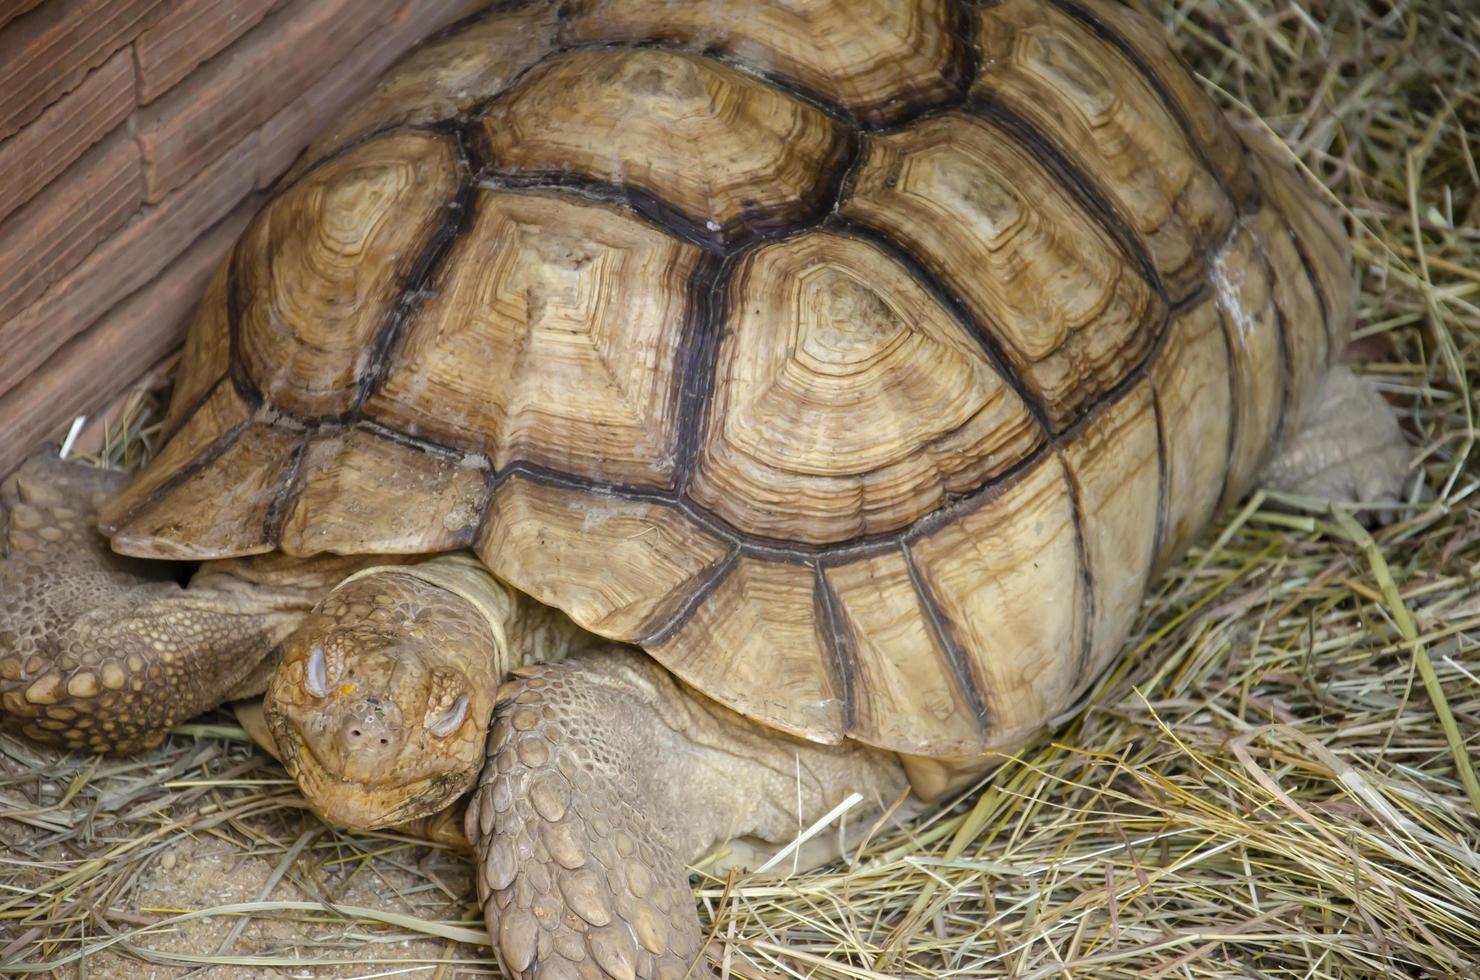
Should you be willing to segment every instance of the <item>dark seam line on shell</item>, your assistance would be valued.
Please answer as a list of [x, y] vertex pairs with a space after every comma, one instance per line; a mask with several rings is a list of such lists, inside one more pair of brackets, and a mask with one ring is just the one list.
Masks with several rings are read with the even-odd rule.
[[813, 227], [831, 213], [839, 185], [854, 163], [860, 140], [852, 129], [839, 129], [828, 160], [823, 163], [829, 179], [811, 186], [810, 193], [768, 211], [747, 209], [713, 231], [651, 191], [632, 184], [619, 184], [577, 172], [501, 170], [493, 164], [474, 176], [476, 185], [493, 190], [551, 190], [578, 194], [592, 201], [623, 206], [669, 234], [712, 253], [727, 255], [754, 244], [792, 236]]
[[1148, 387], [1150, 391], [1157, 442], [1158, 495], [1153, 543], [1150, 562], [1145, 581], [1149, 584], [1152, 580], [1152, 573], [1161, 558], [1162, 549], [1165, 543], [1166, 523], [1170, 491], [1168, 463], [1169, 445], [1159, 391], [1154, 379]]
[[[1322, 362], [1326, 366], [1337, 364], [1342, 352], [1334, 341], [1336, 335], [1328, 302], [1313, 263], [1305, 246], [1289, 221], [1285, 220], [1285, 230], [1298, 256], [1320, 311], [1323, 336], [1325, 340], [1326, 355]], [[1281, 213], [1277, 207], [1277, 213]]]
[[1340, 353], [1333, 342], [1334, 336], [1332, 329], [1331, 314], [1323, 288], [1304, 243], [1296, 232], [1289, 215], [1276, 197], [1271, 195], [1268, 203], [1273, 212], [1279, 217], [1285, 233], [1294, 247], [1319, 308], [1322, 322], [1322, 332], [1325, 339], [1326, 355], [1321, 362], [1327, 366], [1336, 363]]
[[[227, 280], [226, 290], [229, 364], [227, 373], [237, 394], [254, 411], [265, 398], [248, 374], [242, 352], [241, 321], [243, 310], [240, 294], [240, 246], [249, 236], [258, 222], [266, 219], [266, 205], [254, 216], [228, 255]], [[182, 419], [181, 428], [185, 425]]]
[[304, 432], [300, 436], [292, 455], [292, 459], [281, 478], [277, 491], [263, 519], [263, 531], [260, 543], [280, 549], [284, 524], [304, 485], [304, 461], [312, 433]]
[[900, 529], [856, 537], [847, 541], [819, 544], [773, 539], [742, 530], [697, 504], [680, 492], [579, 476], [526, 460], [516, 460], [497, 471], [482, 453], [446, 449], [380, 423], [358, 422], [362, 426], [374, 425], [377, 431], [405, 443], [477, 459], [487, 465], [491, 490], [488, 508], [492, 507], [492, 496], [507, 479], [522, 477], [539, 484], [637, 502], [656, 503], [672, 506], [717, 539], [736, 547], [746, 556], [798, 564], [820, 562], [827, 567], [885, 553], [902, 544], [929, 535], [945, 524], [970, 513], [1011, 486], [1060, 445], [1073, 440], [1143, 381], [1169, 341], [1172, 318], [1206, 299], [1207, 288], [1170, 310], [1149, 350], [1118, 384], [1107, 390], [1095, 404], [1057, 437], [1046, 437], [1033, 451], [978, 487], [965, 493], [949, 495], [943, 504]]
[[[308, 164], [301, 170], [297, 170], [298, 160], [274, 182], [263, 201], [258, 213], [263, 213], [288, 191], [299, 185], [316, 171], [328, 164], [374, 140], [402, 131], [445, 135], [449, 132], [448, 120], [434, 120], [420, 123], [401, 122], [382, 125], [355, 136]], [[293, 175], [291, 180], [284, 180], [289, 175]]]
[[428, 284], [433, 280], [453, 245], [470, 222], [476, 181], [473, 177], [476, 161], [470, 159], [460, 135], [456, 133], [454, 140], [457, 162], [463, 169], [462, 179], [452, 197], [444, 206], [447, 213], [435, 228], [403, 277], [398, 293], [371, 341], [367, 366], [361, 373], [349, 415], [356, 419], [362, 414], [365, 403], [384, 383], [406, 327], [415, 317], [425, 301]]
[[1064, 453], [1060, 450], [1057, 454], [1070, 507], [1070, 521], [1073, 532], [1079, 588], [1079, 614], [1082, 624], [1082, 631], [1078, 639], [1078, 650], [1072, 651], [1075, 661], [1072, 687], [1076, 688], [1083, 681], [1091, 659], [1094, 636], [1094, 622], [1096, 607], [1094, 581], [1087, 552], [1082, 501], [1082, 488], [1073, 469]]
[[842, 707], [842, 732], [852, 735], [856, 728], [856, 704], [855, 700], [857, 661], [852, 647], [853, 641], [852, 632], [844, 622], [839, 599], [827, 578], [820, 563], [814, 563], [814, 622], [822, 634], [822, 647], [831, 655], [827, 667], [832, 675]]
[[191, 460], [167, 479], [138, 505], [130, 509], [124, 517], [116, 523], [121, 528], [131, 522], [136, 516], [167, 497], [187, 481], [213, 463], [236, 441], [237, 437], [254, 423], [255, 419], [252, 415], [226, 430]]
[[701, 261], [689, 283], [688, 314], [691, 320], [675, 360], [676, 377], [681, 379], [675, 425], [675, 459], [671, 483], [677, 495], [685, 493], [693, 475], [700, 443], [705, 435], [715, 385], [714, 379], [727, 309], [727, 291], [736, 263], [733, 256], [718, 262], [708, 257]]
[[228, 349], [228, 367], [183, 409], [176, 425], [167, 430], [161, 430], [156, 446], [163, 446], [184, 428], [205, 403], [213, 397], [220, 386], [224, 383], [237, 387], [236, 379], [231, 375], [234, 362]]
[[957, 322], [977, 342], [980, 349], [1005, 383], [1014, 391], [1047, 437], [1054, 432], [1042, 396], [1030, 388], [1025, 378], [1017, 372], [988, 324], [981, 323], [967, 308], [963, 300], [935, 274], [891, 236], [880, 232], [865, 224], [842, 218], [835, 218], [827, 224], [842, 233], [872, 244], [907, 270]]
[[[959, 93], [958, 104], [968, 99], [979, 75], [980, 63], [980, 53], [977, 47], [980, 26], [976, 8], [972, 0], [955, 0], [948, 8], [955, 23], [947, 26], [948, 33], [957, 41], [957, 52], [954, 67], [956, 77], [954, 81]], [[917, 113], [916, 118], [923, 114]]]
[[1172, 303], [1167, 287], [1142, 238], [1125, 219], [1110, 198], [1050, 137], [1036, 129], [1029, 121], [991, 96], [975, 95], [965, 103], [966, 111], [993, 124], [1017, 142], [1031, 158], [1044, 165], [1045, 172], [1069, 194], [1119, 247], [1123, 255], [1133, 263], [1150, 288], [1165, 302]]
[[1227, 318], [1220, 302], [1214, 302], [1213, 310], [1217, 320], [1218, 332], [1223, 341], [1226, 365], [1224, 376], [1228, 379], [1229, 402], [1228, 421], [1228, 435], [1221, 485], [1215, 509], [1220, 510], [1232, 503], [1228, 498], [1234, 475], [1233, 471], [1236, 451], [1242, 434], [1240, 426], [1241, 394], [1239, 383], [1240, 370], [1235, 354], [1234, 343]]
[[[1215, 165], [1181, 104], [1135, 45], [1092, 12], [1069, 0], [1049, 0], [1050, 4], [1081, 24], [1115, 50], [1128, 62], [1147, 85], [1179, 129], [1189, 148], [1229, 201], [1235, 211], [1241, 210], [1243, 202], [1238, 201], [1219, 170]], [[1177, 58], [1178, 68], [1189, 72]]]
[[[665, 622], [649, 630], [644, 630], [635, 642], [647, 650], [669, 641], [689, 621], [699, 608], [718, 588], [726, 580], [737, 563], [740, 555], [739, 548], [731, 546], [723, 557], [705, 570], [705, 577], [701, 584], [676, 608]], [[691, 584], [692, 580], [674, 587], [674, 592], [684, 584]]]
[[[480, 460], [487, 464], [486, 457], [480, 453], [446, 447], [434, 442], [427, 441], [372, 419], [367, 418], [343, 427], [341, 431], [346, 433], [359, 431], [401, 446], [438, 457], [449, 463], [457, 463], [469, 459]], [[480, 468], [492, 468], [488, 464]], [[326, 430], [321, 430], [320, 434], [325, 434]]]
[[1279, 337], [1282, 362], [1280, 374], [1281, 384], [1280, 400], [1275, 431], [1271, 444], [1265, 447], [1261, 457], [1260, 466], [1284, 442], [1292, 393], [1294, 388], [1295, 354], [1285, 320], [1284, 311], [1278, 300], [1277, 275], [1269, 260], [1260, 236], [1256, 233], [1251, 221], [1247, 229], [1250, 241], [1254, 244], [1254, 252], [1268, 284], [1267, 302], [1274, 312], [1274, 320]]
[[[819, 112], [835, 122], [853, 129], [873, 131], [883, 127], [902, 124], [922, 113], [933, 110], [961, 97], [959, 91], [952, 91], [949, 96], [934, 99], [922, 97], [896, 111], [888, 111], [894, 98], [878, 105], [864, 106], [855, 111], [808, 86], [797, 78], [779, 71], [768, 71], [715, 44], [696, 43], [658, 37], [648, 37], [638, 40], [561, 41], [539, 64], [561, 55], [594, 50], [653, 50], [689, 56], [713, 62], [756, 81]], [[511, 91], [524, 77], [522, 72], [517, 80], [505, 87], [504, 92]], [[940, 77], [949, 88], [956, 88], [943, 70]]]
[[900, 551], [903, 556], [908, 576], [918, 602], [925, 613], [925, 621], [946, 661], [947, 673], [954, 681], [961, 698], [972, 711], [979, 731], [984, 738], [990, 731], [991, 719], [984, 695], [972, 669], [971, 661], [955, 634], [953, 624], [920, 574], [908, 544], [900, 543]]

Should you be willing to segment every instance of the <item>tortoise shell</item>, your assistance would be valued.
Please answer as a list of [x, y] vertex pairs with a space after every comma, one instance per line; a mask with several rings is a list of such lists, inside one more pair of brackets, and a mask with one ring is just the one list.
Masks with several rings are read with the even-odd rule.
[[1015, 743], [1065, 707], [1124, 641], [1147, 584], [1221, 508], [1245, 492], [1341, 345], [1351, 311], [1341, 231], [1299, 178], [1234, 130], [1165, 46], [1155, 25], [1109, 0], [792, 0], [579, 0], [497, 10], [419, 49], [293, 168], [215, 276], [191, 329], [161, 452], [103, 517], [119, 552], [196, 560], [264, 552], [411, 553], [473, 548], [494, 573], [600, 635], [640, 645], [692, 686], [760, 721], [818, 741], [846, 738], [925, 757], [971, 754]]

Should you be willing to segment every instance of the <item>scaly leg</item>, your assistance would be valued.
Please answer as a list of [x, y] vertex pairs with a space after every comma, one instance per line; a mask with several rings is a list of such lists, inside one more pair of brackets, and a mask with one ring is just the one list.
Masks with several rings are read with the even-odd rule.
[[[614, 647], [580, 653], [561, 663], [524, 667], [501, 689], [480, 782], [469, 807], [467, 833], [481, 857], [477, 884], [494, 943], [508, 972], [518, 977], [680, 978], [700, 952], [702, 936], [684, 866], [718, 842], [745, 835], [779, 843], [790, 839], [856, 790], [875, 812], [895, 799], [906, 781], [895, 756], [854, 745], [821, 746], [768, 730], [679, 685], [667, 672], [641, 653]], [[709, 975], [702, 965], [689, 976]]]
[[1344, 366], [1337, 366], [1328, 373], [1301, 429], [1293, 435], [1265, 470], [1265, 482], [1273, 488], [1313, 497], [1356, 502], [1400, 501], [1409, 476], [1412, 451], [1405, 441], [1391, 407], [1382, 398], [1375, 388]]
[[273, 648], [308, 611], [320, 595], [360, 559], [291, 560], [273, 556], [208, 563], [198, 570], [186, 589], [173, 579], [181, 566], [133, 560], [114, 555], [94, 526], [98, 507], [126, 478], [121, 474], [65, 463], [47, 455], [31, 459], [0, 490], [0, 699], [0, 727], [47, 744], [95, 752], [131, 752], [156, 746], [172, 726], [229, 698], [261, 692]]

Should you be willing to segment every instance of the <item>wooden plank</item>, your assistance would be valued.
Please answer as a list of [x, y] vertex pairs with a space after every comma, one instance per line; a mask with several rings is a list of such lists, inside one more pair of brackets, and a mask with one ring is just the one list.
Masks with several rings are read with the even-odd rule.
[[134, 39], [165, 0], [52, 0], [15, 19], [0, 32], [0, 139], [5, 139], [39, 116], [48, 105], [78, 86], [86, 74]]
[[317, 80], [370, 33], [380, 30], [396, 9], [397, 0], [320, 0], [291, 4], [267, 17], [234, 45], [226, 55], [212, 60], [138, 113], [138, 137], [143, 153], [147, 202], [158, 201], [267, 120]]
[[0, 27], [37, 6], [42, 0], [0, 0]]
[[135, 378], [180, 345], [189, 317], [212, 271], [229, 249], [261, 201], [254, 199], [243, 203], [189, 246], [180, 258], [84, 334], [71, 340], [23, 385], [0, 397], [0, 473], [7, 473], [27, 457], [45, 438], [58, 438], [76, 415], [88, 413], [108, 403], [127, 379]]
[[123, 225], [142, 205], [142, 193], [138, 147], [121, 127], [87, 153], [43, 194], [31, 200], [0, 224], [0, 322], [12, 318], [74, 267], [99, 243]]
[[370, 91], [389, 67], [425, 37], [487, 5], [487, 0], [407, 0], [382, 28], [369, 36], [307, 91], [262, 126], [257, 187], [268, 186], [289, 167], [304, 147], [348, 106]]
[[26, 380], [27, 376], [63, 344], [109, 311], [116, 303], [149, 281], [206, 229], [214, 224], [251, 190], [255, 172], [255, 132], [186, 185], [156, 205], [144, 208], [117, 234], [102, 243], [70, 273], [55, 283], [42, 297], [8, 321], [0, 321], [0, 349], [5, 352], [3, 372], [0, 376], [0, 394]]
[[135, 107], [134, 65], [127, 51], [120, 51], [90, 73], [78, 87], [45, 109], [37, 119], [0, 144], [0, 217], [1, 221], [28, 200], [80, 158], [84, 152], [123, 122]]
[[185, 0], [178, 2], [138, 36], [134, 49], [139, 75], [139, 100], [141, 104], [151, 102], [188, 75], [199, 65], [227, 47], [259, 22], [284, 0]]

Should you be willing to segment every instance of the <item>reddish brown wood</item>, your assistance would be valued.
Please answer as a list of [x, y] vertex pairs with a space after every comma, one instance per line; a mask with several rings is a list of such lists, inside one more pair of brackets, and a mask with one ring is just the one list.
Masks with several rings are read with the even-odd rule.
[[44, 293], [50, 285], [77, 265], [99, 243], [124, 224], [141, 207], [142, 195], [137, 147], [122, 128], [89, 151], [54, 184], [50, 191], [29, 202], [0, 224], [0, 321], [11, 318]]
[[0, 26], [3, 26], [10, 21], [38, 5], [42, 0], [3, 0], [0, 4]]
[[200, 64], [224, 49], [258, 23], [284, 0], [182, 0], [173, 5], [137, 38], [134, 50], [139, 72], [139, 100], [147, 104], [183, 79]]
[[139, 112], [138, 136], [144, 156], [147, 202], [157, 201], [261, 125], [318, 79], [366, 36], [381, 29], [397, 5], [393, 0], [325, 0], [291, 5], [269, 16], [233, 46], [229, 56], [213, 60]]
[[340, 116], [352, 104], [373, 87], [389, 66], [422, 38], [486, 5], [486, 0], [407, 0], [381, 29], [371, 34], [309, 89], [265, 123], [260, 132], [258, 187], [266, 187], [285, 171], [311, 139]]
[[255, 168], [255, 133], [188, 184], [157, 205], [144, 208], [122, 230], [93, 251], [82, 263], [53, 285], [41, 298], [8, 321], [0, 321], [0, 350], [4, 351], [4, 368], [0, 372], [0, 394], [21, 382], [60, 346], [107, 312], [112, 306], [157, 275], [175, 257], [250, 191]]
[[7, 138], [42, 113], [47, 106], [80, 83], [88, 71], [130, 42], [147, 25], [149, 17], [164, 0], [52, 0], [16, 19], [0, 32], [0, 139]]
[[135, 106], [133, 64], [128, 52], [120, 51], [88, 75], [78, 87], [51, 105], [34, 121], [0, 144], [0, 221], [31, 198], [72, 164], [90, 147], [125, 120]]
[[253, 200], [242, 205], [191, 244], [180, 259], [81, 336], [72, 339], [21, 386], [0, 397], [0, 473], [8, 472], [28, 456], [42, 439], [58, 436], [75, 415], [90, 412], [110, 401], [124, 379], [133, 379], [180, 344], [188, 318], [213, 268], [230, 247], [258, 204]]

